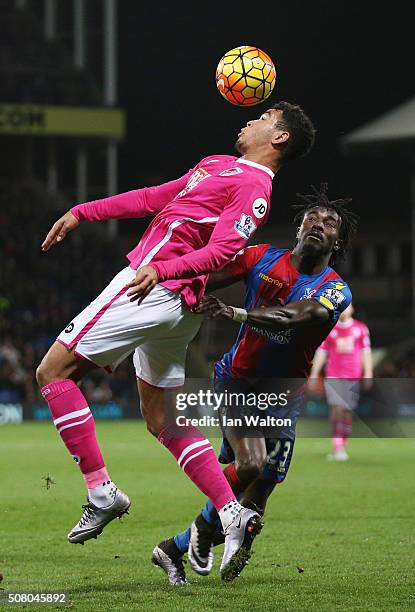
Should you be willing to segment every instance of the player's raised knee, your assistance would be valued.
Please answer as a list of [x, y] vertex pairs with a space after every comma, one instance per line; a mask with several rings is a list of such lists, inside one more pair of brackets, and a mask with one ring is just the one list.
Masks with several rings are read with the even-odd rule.
[[45, 356], [40, 364], [36, 370], [36, 379], [38, 384], [40, 388], [56, 380], [59, 380], [66, 377], [59, 366], [59, 365], [50, 360], [48, 360]]
[[68, 378], [77, 381], [90, 370], [97, 367], [91, 362], [81, 360], [75, 355], [73, 351], [69, 351], [59, 343], [54, 343], [42, 360], [36, 371], [36, 379], [39, 386], [42, 387], [54, 381]]
[[46, 363], [44, 358], [37, 368], [36, 371], [36, 379], [39, 386], [41, 388], [46, 385], [50, 383], [52, 380], [50, 369]]

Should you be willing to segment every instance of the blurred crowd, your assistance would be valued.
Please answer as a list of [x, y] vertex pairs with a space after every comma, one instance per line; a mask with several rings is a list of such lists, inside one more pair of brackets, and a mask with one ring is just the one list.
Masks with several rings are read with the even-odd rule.
[[383, 378], [415, 378], [415, 338], [410, 338], [410, 339], [400, 343], [388, 351], [383, 359], [379, 363], [375, 369], [375, 376]]
[[18, 8], [15, 3], [8, 0], [0, 0], [0, 8], [2, 20], [2, 35], [0, 41], [0, 81], [3, 100], [7, 102], [46, 104], [78, 104], [81, 99], [83, 105], [97, 104], [100, 98], [97, 87], [91, 75], [73, 67], [72, 59], [59, 41], [49, 41], [45, 39], [41, 24], [36, 14], [31, 12], [27, 7], [23, 10]]
[[[48, 196], [40, 183], [30, 181], [23, 184], [0, 184], [0, 403], [41, 400], [35, 380], [36, 366], [57, 335], [88, 302], [95, 297], [122, 265], [124, 255], [104, 236], [94, 233], [94, 239], [90, 241], [90, 233], [83, 231], [68, 238], [69, 244], [46, 255], [41, 253], [40, 244], [50, 226], [67, 206], [53, 197]], [[0, 9], [2, 20], [2, 35], [0, 41], [0, 83], [3, 102], [79, 105], [100, 105], [102, 96], [92, 74], [74, 67], [72, 56], [62, 42], [62, 32], [53, 40], [48, 40], [44, 33], [44, 25], [41, 20], [42, 5], [33, 3], [20, 4], [6, 0], [0, 0]], [[132, 368], [128, 362], [121, 366], [115, 376], [108, 378], [106, 374], [99, 372], [85, 380], [84, 386], [91, 402], [100, 402], [119, 397], [137, 399]]]
[[[66, 204], [46, 194], [42, 185], [33, 181], [24, 184], [0, 185], [0, 402], [35, 401], [40, 399], [35, 380], [35, 368], [58, 334], [102, 289], [123, 264], [123, 253], [117, 243], [111, 242], [107, 236], [94, 231], [92, 241], [88, 226], [68, 236], [65, 243], [47, 253], [42, 253], [40, 247], [47, 231], [59, 215], [67, 208]], [[100, 371], [84, 381], [85, 388], [90, 402], [100, 402], [120, 397], [137, 399], [132, 368], [128, 360], [117, 371], [115, 376], [109, 377]]]

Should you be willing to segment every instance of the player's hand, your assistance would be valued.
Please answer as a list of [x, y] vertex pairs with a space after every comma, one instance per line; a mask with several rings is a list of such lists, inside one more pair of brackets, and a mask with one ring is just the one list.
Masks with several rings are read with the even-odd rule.
[[369, 377], [367, 378], [362, 378], [361, 381], [361, 389], [363, 393], [369, 393], [371, 390], [373, 386], [373, 378]]
[[233, 312], [232, 308], [226, 305], [214, 295], [208, 294], [203, 297], [201, 302], [198, 306], [193, 309], [193, 312], [200, 314], [204, 314], [211, 318], [233, 319]]
[[79, 222], [70, 210], [68, 212], [55, 222], [45, 239], [41, 246], [42, 251], [46, 252], [53, 246], [64, 239], [69, 232], [76, 228], [79, 224]]
[[322, 382], [320, 377], [312, 377], [314, 378], [309, 377], [307, 383], [307, 390], [310, 394], [314, 394], [318, 393], [321, 389]]
[[137, 270], [135, 279], [127, 285], [131, 288], [127, 293], [129, 297], [131, 302], [137, 300], [139, 305], [155, 286], [158, 282], [158, 275], [155, 269], [152, 266], [148, 265], [142, 267]]

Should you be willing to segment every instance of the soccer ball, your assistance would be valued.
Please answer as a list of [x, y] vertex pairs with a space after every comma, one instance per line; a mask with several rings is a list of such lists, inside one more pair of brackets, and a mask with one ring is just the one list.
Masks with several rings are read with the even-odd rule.
[[275, 86], [276, 78], [275, 66], [270, 58], [264, 51], [252, 46], [240, 46], [229, 51], [223, 56], [218, 65], [216, 72], [216, 85], [222, 96], [233, 105], [242, 106], [250, 106], [258, 104], [267, 99]]

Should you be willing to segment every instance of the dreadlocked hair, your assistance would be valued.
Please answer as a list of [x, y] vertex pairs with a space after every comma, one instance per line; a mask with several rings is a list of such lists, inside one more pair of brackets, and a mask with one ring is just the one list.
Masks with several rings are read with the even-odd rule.
[[349, 210], [347, 206], [352, 200], [352, 198], [346, 198], [334, 200], [329, 200], [327, 195], [328, 187], [328, 183], [322, 182], [319, 190], [311, 184], [312, 194], [301, 194], [297, 193], [296, 196], [304, 203], [293, 205], [293, 209], [297, 211], [294, 218], [294, 223], [301, 224], [306, 213], [312, 209], [318, 207], [326, 208], [335, 211], [339, 216], [341, 220], [339, 232], [339, 237], [340, 245], [337, 250], [333, 250], [329, 265], [334, 265], [340, 260], [344, 260], [351, 246], [353, 237], [356, 232], [359, 216], [355, 213]]

